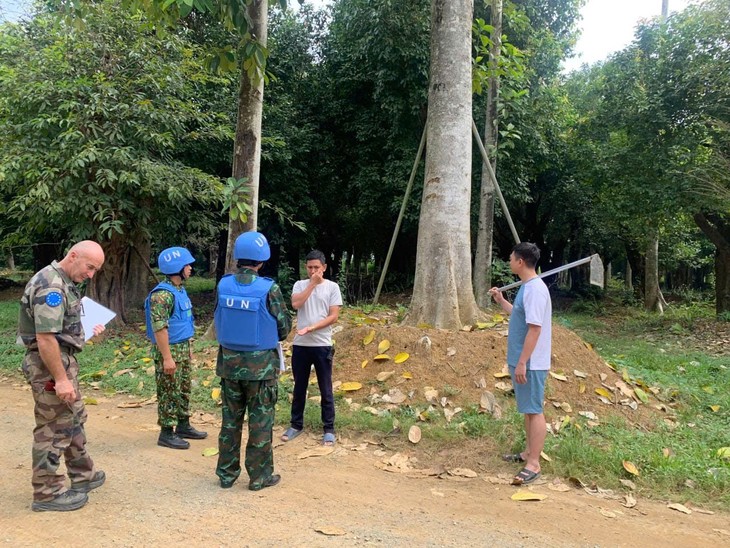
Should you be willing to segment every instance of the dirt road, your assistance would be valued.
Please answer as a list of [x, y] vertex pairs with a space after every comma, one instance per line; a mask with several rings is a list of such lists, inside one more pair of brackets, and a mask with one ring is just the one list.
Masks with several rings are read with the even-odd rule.
[[[158, 448], [155, 406], [130, 409], [117, 408], [122, 398], [99, 399], [99, 405], [89, 406], [88, 436], [90, 453], [109, 478], [104, 486], [90, 494], [90, 504], [76, 513], [31, 513], [30, 454], [32, 425], [32, 398], [26, 387], [13, 379], [4, 379], [0, 388], [0, 452], [1, 474], [0, 543], [9, 546], [156, 546], [183, 543], [194, 546], [556, 546], [708, 546], [730, 542], [730, 515], [693, 513], [686, 515], [667, 509], [666, 505], [640, 500], [635, 509], [627, 509], [614, 500], [597, 499], [583, 491], [556, 492], [543, 485], [532, 487], [533, 491], [549, 495], [545, 501], [520, 503], [509, 500], [516, 488], [489, 483], [484, 474], [472, 479], [411, 478], [381, 470], [375, 465], [384, 458], [376, 445], [352, 451], [360, 442], [342, 440], [330, 455], [300, 459], [301, 454], [318, 446], [317, 439], [305, 436], [276, 448], [276, 469], [283, 477], [281, 485], [255, 493], [246, 489], [247, 481], [241, 481], [229, 490], [221, 490], [214, 472], [216, 457], [202, 457], [202, 449], [216, 445], [217, 428], [208, 424], [210, 439], [193, 442], [188, 452]], [[434, 464], [420, 461], [424, 469]]]

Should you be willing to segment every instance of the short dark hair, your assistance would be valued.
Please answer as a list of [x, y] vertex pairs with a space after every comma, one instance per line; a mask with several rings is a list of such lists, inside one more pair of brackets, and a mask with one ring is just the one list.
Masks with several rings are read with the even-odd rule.
[[527, 242], [522, 242], [517, 244], [513, 247], [512, 252], [516, 258], [524, 260], [527, 266], [534, 269], [540, 258], [540, 249], [535, 244]]
[[237, 264], [238, 268], [250, 266], [256, 266], [263, 263], [260, 261], [253, 260], [249, 259], [238, 259]]
[[311, 251], [307, 254], [305, 258], [305, 262], [313, 260], [317, 260], [321, 262], [324, 266], [326, 263], [326, 258], [323, 252], [315, 249]]

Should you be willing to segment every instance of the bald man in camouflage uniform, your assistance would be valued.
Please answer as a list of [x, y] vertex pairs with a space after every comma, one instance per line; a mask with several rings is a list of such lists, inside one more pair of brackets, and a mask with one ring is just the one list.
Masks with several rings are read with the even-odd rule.
[[[104, 252], [96, 242], [84, 241], [74, 245], [62, 260], [51, 264], [34, 275], [27, 285], [21, 299], [18, 334], [27, 350], [22, 365], [23, 372], [32, 389], [36, 425], [33, 438], [32, 459], [33, 511], [67, 511], [79, 509], [88, 501], [88, 492], [102, 485], [105, 480], [104, 472], [96, 469], [87, 451], [84, 427], [87, 417], [78, 382], [79, 367], [75, 355], [83, 349], [85, 337], [81, 321], [81, 296], [76, 284], [91, 278], [104, 264]], [[66, 489], [64, 475], [57, 472], [62, 456], [71, 482], [71, 489]], [[94, 326], [94, 335], [104, 331], [104, 326]]]
[[[262, 233], [248, 232], [238, 237], [234, 249], [234, 258], [238, 260], [238, 272], [223, 278], [218, 286], [218, 301], [215, 315], [217, 336], [220, 343], [216, 371], [221, 380], [222, 412], [222, 425], [219, 437], [219, 456], [216, 472], [222, 488], [230, 488], [242, 472], [240, 462], [242, 427], [247, 409], [249, 416], [249, 435], [246, 448], [245, 467], [249, 477], [249, 489], [255, 491], [278, 484], [281, 476], [274, 473], [272, 435], [278, 391], [279, 356], [276, 347], [278, 341], [286, 339], [292, 327], [292, 320], [279, 286], [270, 279], [259, 276], [258, 271], [270, 255], [268, 243]], [[267, 333], [259, 343], [250, 347], [236, 338], [254, 333]], [[243, 308], [257, 309], [253, 314], [260, 315], [258, 328], [244, 317], [252, 312], [242, 312]], [[245, 292], [254, 287], [261, 289], [258, 299]], [[241, 350], [244, 348], [259, 348], [255, 350]], [[234, 293], [237, 287], [243, 293]], [[235, 308], [233, 315], [227, 313]]]

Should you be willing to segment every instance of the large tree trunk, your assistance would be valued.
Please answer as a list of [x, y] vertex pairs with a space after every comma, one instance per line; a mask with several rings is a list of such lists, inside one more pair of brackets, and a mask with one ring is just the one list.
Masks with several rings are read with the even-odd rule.
[[693, 216], [697, 225], [716, 247], [715, 262], [715, 280], [716, 314], [730, 313], [730, 221], [718, 215], [698, 213]]
[[471, 0], [433, 0], [431, 27], [431, 64], [427, 127], [427, 149], [424, 186], [419, 224], [414, 291], [406, 322], [413, 325], [425, 323], [439, 328], [454, 329], [475, 321], [479, 313], [472, 289], [470, 237], [470, 193], [472, 101], [471, 82], [471, 22], [473, 5]]
[[[229, 220], [228, 242], [226, 257], [226, 271], [230, 272], [235, 269], [235, 261], [233, 257], [233, 246], [237, 237], [243, 232], [256, 229], [259, 188], [261, 149], [261, 132], [263, 105], [264, 83], [261, 78], [253, 83], [242, 66], [241, 70], [232, 175], [236, 179], [247, 178], [250, 189], [250, 197], [252, 210], [245, 224], [238, 220]], [[247, 7], [251, 21], [251, 31], [260, 44], [267, 46], [267, 22], [268, 0], [255, 0]]]
[[[105, 263], [101, 271], [92, 280], [86, 293], [89, 297], [117, 313], [116, 320], [126, 323], [128, 319], [128, 309], [139, 306], [143, 302], [148, 290], [148, 271], [145, 265], [145, 257], [148, 265], [150, 250], [150, 242], [139, 233], [131, 236], [114, 234], [110, 241], [100, 242], [105, 254]], [[142, 256], [137, 255], [136, 248]]]
[[[483, 163], [481, 181], [480, 205], [478, 221], [477, 241], [474, 264], [474, 288], [476, 301], [479, 307], [487, 308], [491, 301], [488, 291], [491, 286], [491, 272], [493, 241], [495, 197], [495, 188], [487, 169]], [[498, 121], [498, 105], [500, 81], [497, 70], [501, 49], [502, 17], [502, 0], [491, 0], [491, 9], [493, 30], [491, 34], [492, 42], [489, 64], [491, 71], [488, 85], [486, 115], [484, 135], [484, 145], [490, 157], [492, 169], [496, 175], [497, 169]]]
[[663, 314], [663, 297], [659, 285], [659, 280], [658, 267], [659, 263], [658, 252], [659, 239], [655, 236], [649, 240], [646, 248], [645, 265], [645, 283], [644, 306], [647, 311], [654, 311]]

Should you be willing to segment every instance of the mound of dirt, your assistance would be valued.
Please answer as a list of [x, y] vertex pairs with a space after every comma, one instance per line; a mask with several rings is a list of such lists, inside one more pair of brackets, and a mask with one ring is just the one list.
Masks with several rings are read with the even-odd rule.
[[[333, 382], [336, 388], [356, 388], [344, 383], [360, 383], [361, 388], [347, 391], [345, 396], [355, 404], [377, 414], [404, 405], [444, 415], [449, 421], [460, 409], [489, 405], [490, 396], [485, 396], [485, 392], [491, 392], [497, 405], [504, 411], [515, 405], [510, 380], [506, 373], [507, 323], [501, 316], [495, 316], [493, 322], [482, 324], [468, 331], [453, 331], [397, 325], [395, 312], [366, 315], [357, 311], [343, 311], [334, 337], [336, 350]], [[653, 392], [658, 392], [623, 372], [616, 372], [586, 343], [574, 333], [559, 325], [554, 325], [552, 367], [546, 390], [546, 419], [558, 430], [566, 417], [592, 424], [617, 416], [644, 428], [651, 428], [661, 413]], [[389, 348], [381, 354], [388, 358], [375, 359], [381, 341], [389, 341]], [[407, 352], [408, 358], [401, 363], [396, 363], [396, 355]]]

